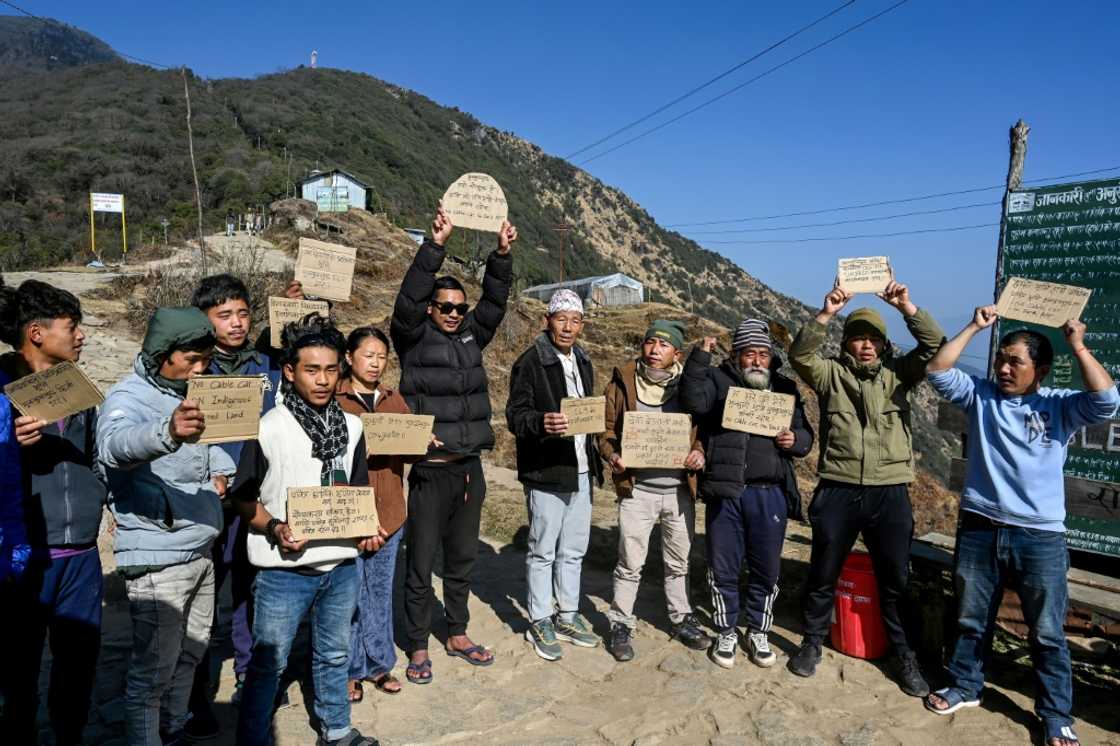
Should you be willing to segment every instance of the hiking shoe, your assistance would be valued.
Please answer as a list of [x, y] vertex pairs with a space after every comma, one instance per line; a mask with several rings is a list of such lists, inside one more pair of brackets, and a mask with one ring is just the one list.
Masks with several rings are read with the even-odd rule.
[[181, 739], [188, 742], [198, 742], [212, 739], [218, 736], [220, 732], [220, 727], [211, 710], [208, 706], [205, 711], [192, 713], [180, 734]]
[[672, 638], [678, 639], [687, 647], [694, 650], [706, 650], [711, 644], [712, 640], [699, 626], [694, 615], [688, 614], [678, 623], [673, 625]]
[[821, 639], [806, 636], [797, 652], [788, 660], [787, 667], [790, 672], [801, 677], [812, 677], [822, 657]]
[[721, 632], [711, 649], [710, 657], [713, 662], [722, 667], [728, 669], [732, 668], [735, 662], [736, 651], [738, 644], [738, 636], [736, 630], [733, 629], [725, 632]]
[[775, 653], [770, 649], [766, 632], [750, 632], [747, 641], [747, 651], [749, 659], [756, 665], [764, 668], [768, 668], [774, 665], [777, 659]]
[[608, 646], [609, 651], [617, 661], [624, 662], [632, 660], [635, 654], [631, 642], [631, 629], [625, 625], [618, 623], [612, 625], [610, 638]]
[[583, 616], [577, 613], [568, 620], [565, 620], [558, 614], [555, 623], [555, 639], [562, 640], [580, 647], [591, 648], [597, 647], [600, 642], [600, 638], [592, 632], [590, 625]]
[[379, 741], [375, 738], [363, 736], [357, 729], [351, 728], [350, 732], [341, 738], [336, 740], [328, 740], [321, 736], [316, 741], [317, 746], [379, 746]]
[[922, 674], [915, 655], [912, 651], [907, 650], [896, 655], [895, 662], [895, 676], [902, 692], [910, 696], [925, 698], [930, 692], [929, 686]]
[[531, 624], [525, 635], [526, 639], [533, 644], [535, 652], [543, 659], [553, 661], [560, 659], [563, 653], [556, 636], [556, 632], [551, 619], [547, 618]]

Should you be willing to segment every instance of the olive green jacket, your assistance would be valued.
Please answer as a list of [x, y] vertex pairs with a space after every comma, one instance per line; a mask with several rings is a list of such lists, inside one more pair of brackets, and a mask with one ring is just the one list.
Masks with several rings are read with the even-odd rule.
[[821, 356], [819, 350], [826, 337], [826, 326], [812, 320], [802, 328], [790, 349], [790, 362], [793, 368], [818, 395], [820, 410], [820, 454], [818, 472], [822, 479], [869, 486], [909, 483], [914, 480], [909, 392], [925, 378], [925, 367], [946, 339], [941, 327], [926, 311], [920, 309], [915, 315], [906, 318], [906, 324], [918, 343], [914, 350], [898, 358], [891, 355], [889, 342], [881, 360], [869, 365], [859, 363], [845, 351], [828, 360]]

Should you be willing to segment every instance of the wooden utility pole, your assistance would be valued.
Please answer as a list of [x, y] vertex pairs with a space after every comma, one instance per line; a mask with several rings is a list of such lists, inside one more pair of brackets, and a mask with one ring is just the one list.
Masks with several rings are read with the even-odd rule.
[[565, 274], [564, 270], [565, 266], [564, 262], [565, 260], [565, 245], [568, 232], [572, 229], [567, 224], [562, 224], [554, 227], [552, 229], [560, 234], [559, 265], [559, 282], [563, 284]]
[[191, 121], [191, 106], [185, 65], [180, 69], [184, 87], [184, 92], [186, 104], [186, 119], [190, 160], [192, 169], [196, 198], [198, 239], [201, 257], [201, 265], [203, 274], [207, 274], [207, 260], [203, 226], [203, 214], [201, 202], [200, 189], [193, 145], [193, 133]]
[[[996, 262], [994, 293], [994, 299], [998, 300], [1003, 278], [1003, 257], [1007, 228], [1007, 219], [1010, 193], [1021, 188], [1027, 148], [1027, 140], [1031, 128], [1020, 118], [1009, 131], [1009, 163], [1005, 191], [1003, 198]], [[988, 367], [990, 373], [998, 341], [994, 326], [991, 332]]]

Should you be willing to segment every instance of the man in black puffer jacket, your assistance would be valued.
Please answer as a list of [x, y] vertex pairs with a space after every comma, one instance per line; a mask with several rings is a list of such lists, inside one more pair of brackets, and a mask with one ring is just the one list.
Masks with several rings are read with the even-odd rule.
[[491, 341], [504, 316], [512, 278], [511, 244], [518, 238], [516, 228], [504, 221], [498, 235], [498, 247], [487, 260], [480, 301], [471, 311], [462, 285], [452, 277], [436, 277], [446, 256], [445, 245], [452, 232], [452, 222], [440, 208], [433, 223], [432, 238], [422, 245], [404, 278], [394, 306], [390, 334], [403, 368], [399, 389], [413, 413], [434, 415], [436, 440], [425, 458], [413, 466], [409, 478], [405, 595], [405, 611], [410, 661], [406, 674], [410, 681], [426, 684], [431, 681], [431, 664], [427, 651], [433, 595], [431, 578], [436, 550], [442, 546], [444, 560], [443, 599], [449, 632], [447, 652], [474, 665], [490, 665], [494, 658], [485, 648], [475, 645], [467, 635], [469, 579], [476, 558], [481, 508], [486, 489], [479, 454], [494, 447], [486, 373], [482, 361], [482, 351]]
[[[740, 606], [739, 576], [745, 558], [749, 573], [745, 604], [748, 631], [747, 648], [751, 661], [765, 668], [777, 661], [766, 640], [771, 625], [787, 516], [800, 520], [802, 511], [792, 458], [808, 455], [814, 436], [806, 421], [796, 383], [776, 372], [782, 367], [764, 320], [748, 319], [740, 324], [733, 338], [732, 355], [717, 368], [710, 367], [714, 338], [705, 339], [703, 345], [694, 349], [685, 366], [680, 389], [681, 407], [695, 417], [705, 446], [706, 466], [700, 482], [700, 495], [706, 504], [706, 541], [714, 625], [721, 633], [711, 652], [712, 661], [726, 668], [733, 666], [738, 641], [736, 628]], [[725, 403], [730, 387], [762, 389], [795, 396], [795, 408], [790, 427], [772, 438], [727, 429], [722, 426]]]

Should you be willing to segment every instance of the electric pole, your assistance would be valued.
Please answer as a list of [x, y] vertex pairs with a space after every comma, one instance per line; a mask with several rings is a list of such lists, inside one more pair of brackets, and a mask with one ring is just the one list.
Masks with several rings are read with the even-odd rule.
[[572, 228], [564, 223], [553, 227], [553, 230], [560, 234], [559, 267], [559, 282], [564, 283], [564, 254], [567, 235]]

